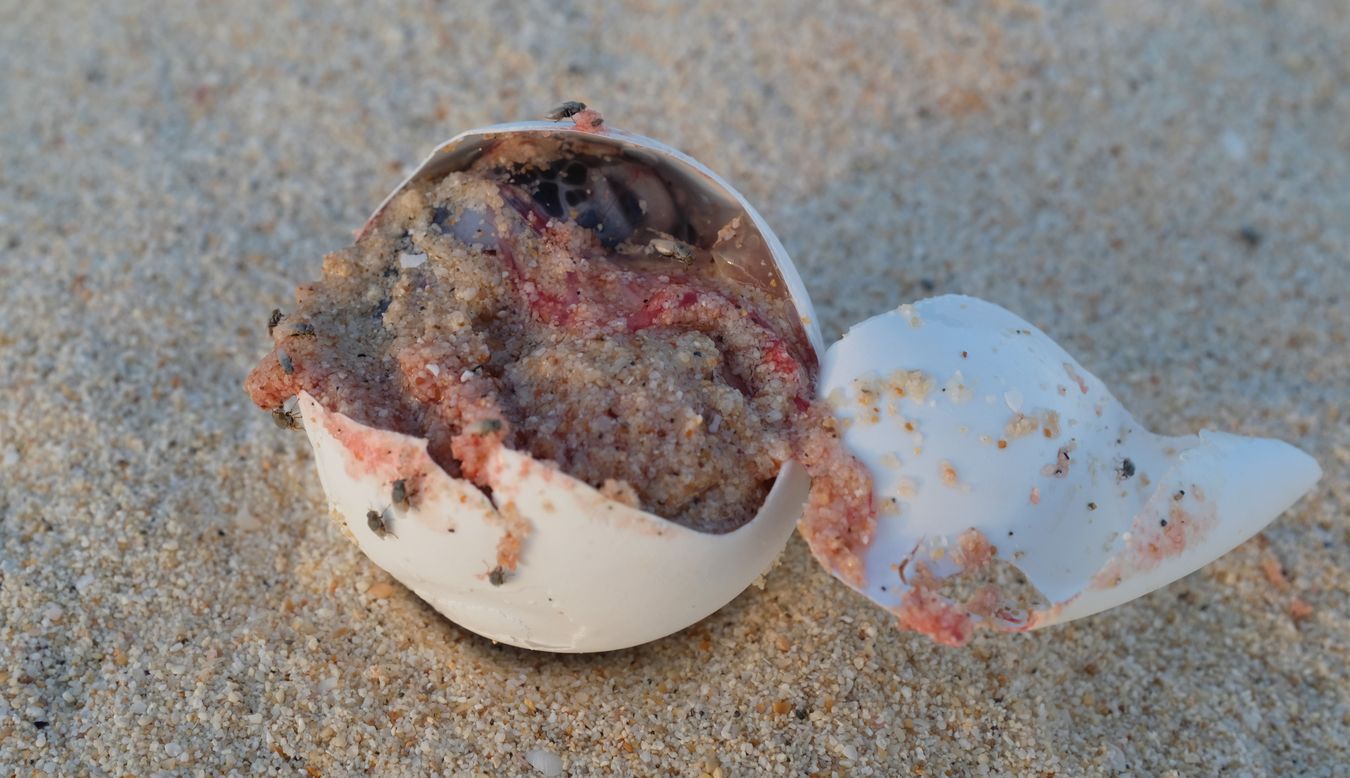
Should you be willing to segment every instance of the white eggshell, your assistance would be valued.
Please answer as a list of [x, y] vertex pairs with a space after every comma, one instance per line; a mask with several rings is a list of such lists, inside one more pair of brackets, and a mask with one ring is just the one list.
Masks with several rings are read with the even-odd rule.
[[[1278, 441], [1207, 432], [1179, 437], [1157, 437], [1138, 424], [1105, 386], [1037, 328], [998, 306], [969, 297], [942, 296], [899, 308], [855, 326], [825, 354], [819, 391], [845, 422], [844, 443], [873, 473], [875, 503], [895, 500], [893, 512], [880, 511], [876, 536], [865, 553], [867, 581], [861, 592], [882, 606], [895, 610], [910, 587], [897, 573], [907, 563], [920, 559], [942, 578], [957, 571], [959, 536], [972, 528], [980, 531], [1002, 559], [1017, 566], [1053, 605], [1008, 628], [1027, 629], [1089, 615], [1157, 589], [1227, 552], [1290, 507], [1321, 475], [1317, 463], [1301, 451]], [[921, 399], [911, 390], [927, 377], [932, 387]], [[911, 388], [903, 398], [885, 389], [888, 382]], [[859, 390], [880, 383], [878, 400]]]
[[[794, 528], [810, 482], [796, 464], [785, 466], [758, 515], [743, 527], [721, 536], [697, 532], [604, 497], [590, 486], [522, 453], [498, 448], [488, 467], [492, 499], [467, 481], [451, 477], [428, 457], [425, 440], [365, 426], [339, 413], [328, 413], [310, 394], [300, 394], [299, 406], [325, 492], [351, 537], [370, 558], [452, 621], [491, 639], [528, 648], [564, 652], [602, 651], [632, 646], [668, 635], [705, 617], [733, 599], [774, 562]], [[512, 525], [524, 529], [518, 568], [496, 586], [490, 580], [500, 539]], [[421, 478], [408, 510], [390, 504], [394, 480]], [[382, 538], [368, 526], [367, 512], [385, 513], [387, 532]]]
[[[522, 453], [499, 448], [487, 467], [492, 499], [469, 482], [451, 477], [428, 457], [425, 440], [364, 426], [341, 414], [327, 412], [309, 394], [300, 395], [299, 406], [328, 499], [356, 543], [376, 563], [457, 624], [489, 638], [527, 648], [564, 652], [604, 651], [636, 645], [676, 632], [724, 606], [772, 565], [785, 546], [804, 505], [810, 480], [795, 462], [784, 466], [754, 520], [723, 535], [701, 533], [607, 498], [588, 485]], [[811, 348], [819, 355], [824, 346], [805, 287], [778, 239], [742, 195], [701, 163], [658, 141], [606, 127], [598, 132], [581, 132], [570, 122], [535, 121], [496, 125], [465, 132], [440, 145], [376, 210], [358, 236], [370, 228], [389, 201], [411, 182], [467, 167], [491, 145], [507, 136], [537, 135], [576, 138], [649, 161], [690, 193], [698, 207], [743, 215], [763, 239], [769, 256], [760, 272], [774, 273], [797, 311]], [[524, 536], [517, 567], [496, 586], [491, 581], [501, 539], [513, 528]], [[391, 504], [392, 484], [416, 473], [420, 488], [407, 510]], [[385, 514], [388, 532], [380, 537], [367, 524], [370, 510]]]

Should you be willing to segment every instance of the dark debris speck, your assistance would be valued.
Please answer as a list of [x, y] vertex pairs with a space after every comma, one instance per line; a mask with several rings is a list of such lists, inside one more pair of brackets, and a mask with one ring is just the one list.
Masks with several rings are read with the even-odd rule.
[[383, 512], [372, 510], [367, 511], [367, 524], [369, 529], [379, 538], [383, 538], [390, 534]]
[[1244, 225], [1238, 230], [1237, 237], [1250, 249], [1257, 249], [1263, 241], [1264, 237], [1263, 233], [1252, 225]]
[[547, 114], [547, 118], [554, 121], [557, 121], [569, 118], [586, 109], [586, 103], [578, 101], [565, 101], [553, 109]]

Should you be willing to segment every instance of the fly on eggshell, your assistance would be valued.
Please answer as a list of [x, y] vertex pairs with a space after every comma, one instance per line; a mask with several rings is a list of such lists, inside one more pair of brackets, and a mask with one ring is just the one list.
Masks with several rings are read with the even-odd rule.
[[806, 288], [776, 236], [744, 197], [712, 171], [672, 147], [605, 126], [594, 111], [577, 109], [552, 120], [497, 125], [461, 134], [442, 145], [375, 211], [352, 248], [325, 259], [325, 281], [298, 289], [299, 311], [272, 320], [278, 346], [247, 382], [255, 401], [274, 412], [294, 396], [330, 505], [362, 552], [451, 620], [493, 640], [551, 652], [605, 651], [653, 641], [698, 621], [729, 602], [773, 564], [796, 526], [829, 572], [898, 617], [900, 625], [959, 646], [981, 625], [1020, 632], [1089, 615], [1150, 592], [1218, 558], [1289, 508], [1321, 475], [1313, 459], [1282, 442], [1214, 433], [1164, 438], [1142, 428], [1096, 378], [1036, 328], [996, 305], [960, 295], [925, 299], [866, 320], [826, 350]]

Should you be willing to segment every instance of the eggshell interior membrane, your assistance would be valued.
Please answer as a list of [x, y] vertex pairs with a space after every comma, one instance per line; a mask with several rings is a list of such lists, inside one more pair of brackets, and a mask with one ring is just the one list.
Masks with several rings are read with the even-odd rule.
[[1022, 631], [1089, 615], [1150, 592], [1208, 563], [1259, 531], [1313, 486], [1321, 471], [1308, 455], [1282, 442], [1206, 431], [1179, 437], [1156, 436], [1143, 428], [1096, 378], [1037, 328], [994, 304], [963, 296], [943, 296], [904, 306], [858, 324], [826, 352], [818, 390], [840, 419], [845, 446], [871, 471], [877, 516], [874, 538], [862, 553], [866, 580], [846, 583], [898, 616], [901, 624], [952, 646], [966, 642], [977, 624]]

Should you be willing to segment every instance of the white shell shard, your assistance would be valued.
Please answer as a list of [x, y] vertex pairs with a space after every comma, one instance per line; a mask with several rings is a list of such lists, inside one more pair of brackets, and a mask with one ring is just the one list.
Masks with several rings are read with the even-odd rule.
[[[662, 637], [700, 620], [721, 607], [750, 585], [778, 557], [794, 527], [809, 485], [805, 472], [792, 463], [785, 467], [755, 519], [723, 536], [696, 532], [605, 497], [591, 487], [521, 453], [499, 448], [489, 466], [492, 499], [467, 481], [452, 478], [428, 457], [425, 440], [364, 426], [339, 413], [329, 413], [308, 394], [300, 394], [299, 405], [325, 492], [347, 531], [367, 556], [452, 621], [489, 638], [527, 648], [561, 652], [601, 651], [627, 647]], [[493, 583], [500, 541], [509, 530], [522, 538], [517, 568]], [[406, 508], [391, 503], [392, 484], [401, 478], [417, 484]], [[381, 516], [382, 534], [371, 528], [367, 517], [372, 510]]]
[[[1308, 455], [1283, 442], [1210, 432], [1178, 437], [1157, 436], [1142, 428], [1100, 382], [1042, 332], [999, 306], [969, 297], [942, 296], [880, 315], [854, 327], [825, 354], [819, 390], [844, 422], [843, 442], [873, 473], [875, 504], [881, 506], [876, 535], [865, 553], [867, 580], [861, 593], [900, 615], [902, 622], [951, 644], [965, 641], [971, 621], [982, 618], [1003, 629], [1029, 629], [1085, 616], [1133, 599], [1190, 573], [1242, 542], [1286, 510], [1317, 481], [1321, 470]], [[951, 576], [954, 581], [983, 567], [988, 554], [1018, 568], [1044, 599], [1042, 607], [1025, 613], [985, 601], [950, 602], [936, 587], [921, 593], [912, 585], [919, 566], [932, 575], [924, 587]]]

